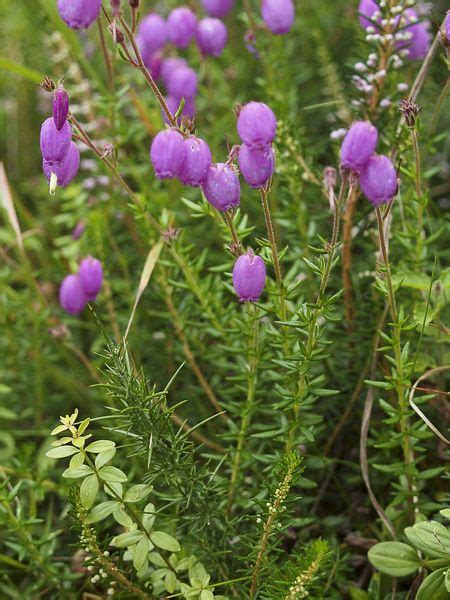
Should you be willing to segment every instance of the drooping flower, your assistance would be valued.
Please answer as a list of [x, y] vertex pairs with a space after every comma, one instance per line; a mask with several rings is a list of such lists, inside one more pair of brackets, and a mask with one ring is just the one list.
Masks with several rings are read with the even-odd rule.
[[69, 98], [67, 92], [63, 87], [59, 87], [54, 93], [53, 100], [53, 117], [55, 125], [58, 131], [61, 130], [65, 122], [66, 122], [69, 110]]
[[137, 35], [137, 39], [140, 51], [148, 56], [161, 49], [165, 44], [167, 40], [167, 31], [166, 22], [163, 17], [156, 13], [150, 13], [142, 19], [139, 25]]
[[51, 162], [63, 162], [69, 152], [72, 135], [71, 127], [66, 120], [60, 130], [57, 129], [53, 117], [50, 117], [44, 121], [41, 127], [40, 138], [40, 146], [42, 155], [45, 160]]
[[97, 18], [101, 9], [101, 0], [58, 0], [57, 6], [60, 16], [71, 29], [87, 29]]
[[167, 129], [158, 133], [153, 140], [150, 151], [150, 157], [158, 179], [169, 179], [179, 177], [180, 169], [184, 161], [185, 151], [184, 139], [182, 135], [174, 129]]
[[207, 14], [212, 17], [219, 18], [226, 16], [234, 6], [234, 0], [202, 0], [202, 5]]
[[89, 257], [82, 260], [78, 270], [78, 276], [87, 298], [90, 301], [94, 300], [100, 291], [103, 283], [103, 271], [101, 262], [93, 257]]
[[203, 192], [208, 202], [218, 210], [223, 212], [229, 210], [238, 206], [240, 202], [240, 185], [238, 175], [232, 166], [224, 163], [219, 163], [210, 165], [205, 179], [202, 185]]
[[216, 18], [204, 18], [198, 22], [196, 33], [196, 40], [199, 48], [203, 55], [210, 55], [216, 57], [220, 56], [227, 43], [228, 37], [228, 32], [224, 23], [220, 20]]
[[50, 183], [50, 193], [53, 193], [56, 186], [66, 187], [74, 178], [78, 172], [80, 161], [80, 153], [77, 145], [73, 142], [71, 142], [66, 158], [61, 162], [50, 162], [43, 160], [43, 170], [44, 174]]
[[341, 150], [341, 164], [342, 168], [355, 172], [360, 170], [374, 152], [378, 141], [378, 130], [368, 121], [357, 121], [351, 126], [342, 143]]
[[396, 170], [390, 159], [384, 155], [378, 155], [374, 154], [369, 159], [361, 171], [359, 177], [360, 186], [367, 199], [375, 206], [388, 202], [398, 193], [398, 179]]
[[252, 101], [242, 107], [240, 110], [237, 122], [237, 127], [238, 133], [243, 142], [249, 146], [262, 145], [267, 145], [272, 143], [275, 137], [277, 126], [276, 118], [270, 107], [263, 103]]
[[253, 302], [258, 301], [264, 289], [266, 276], [266, 267], [264, 261], [261, 257], [256, 255], [251, 251], [238, 257], [233, 268], [233, 285], [240, 302]]
[[196, 72], [188, 66], [184, 66], [175, 69], [170, 73], [167, 79], [166, 85], [169, 95], [179, 98], [183, 97], [186, 98], [191, 98], [196, 95], [198, 86], [198, 78]]
[[179, 176], [181, 181], [186, 185], [197, 187], [204, 181], [211, 163], [212, 158], [210, 149], [207, 143], [202, 139], [192, 135], [184, 140], [185, 153], [184, 154], [184, 160], [181, 166]]
[[181, 57], [168, 57], [163, 59], [161, 67], [161, 78], [165, 86], [167, 87], [167, 83], [172, 73], [178, 68], [183, 67], [187, 67], [188, 65], [187, 61]]
[[62, 282], [59, 291], [59, 301], [62, 308], [69, 314], [76, 315], [80, 313], [85, 307], [88, 301], [83, 287], [81, 283], [80, 278], [76, 275], [67, 275]]
[[195, 13], [190, 9], [186, 7], [180, 7], [173, 10], [170, 14], [167, 20], [167, 27], [168, 39], [176, 46], [180, 48], [184, 48], [188, 47], [195, 34], [197, 19]]
[[295, 17], [295, 8], [292, 0], [262, 0], [261, 9], [263, 19], [270, 31], [275, 34], [280, 35], [288, 33], [292, 27]]
[[239, 150], [238, 160], [240, 169], [244, 178], [249, 186], [255, 188], [260, 188], [265, 186], [272, 176], [275, 168], [274, 152], [271, 146], [253, 147], [243, 144]]

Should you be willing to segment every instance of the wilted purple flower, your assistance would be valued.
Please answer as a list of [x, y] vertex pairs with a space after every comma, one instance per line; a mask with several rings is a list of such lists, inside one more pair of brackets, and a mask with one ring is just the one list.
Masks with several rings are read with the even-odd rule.
[[207, 14], [213, 17], [220, 18], [226, 16], [230, 11], [232, 9], [234, 4], [234, 0], [202, 0], [202, 5]]
[[167, 38], [167, 30], [166, 23], [163, 17], [155, 13], [150, 13], [143, 18], [139, 24], [137, 36], [140, 51], [148, 56], [160, 49], [165, 45]]
[[249, 146], [254, 146], [259, 145], [264, 146], [272, 143], [276, 134], [277, 124], [275, 116], [270, 107], [263, 103], [259, 102], [249, 102], [240, 109], [237, 124], [238, 133], [243, 142]]
[[351, 126], [342, 143], [341, 150], [341, 164], [342, 168], [357, 172], [361, 169], [373, 153], [376, 147], [378, 139], [378, 130], [368, 121], [357, 121]]
[[261, 8], [263, 20], [271, 32], [278, 35], [285, 34], [289, 32], [293, 24], [295, 16], [295, 10], [293, 0], [262, 0]]
[[403, 49], [407, 52], [406, 57], [410, 60], [419, 60], [425, 58], [431, 43], [431, 36], [429, 32], [428, 24], [424, 22], [418, 22], [418, 16], [415, 10], [411, 9], [407, 9], [404, 13], [404, 20], [411, 23], [411, 25], [403, 25], [402, 32], [411, 35], [410, 39], [406, 41], [397, 42], [397, 48]]
[[53, 117], [57, 131], [61, 130], [63, 126], [67, 119], [69, 108], [69, 98], [67, 92], [63, 87], [59, 87], [55, 92], [53, 98]]
[[202, 183], [206, 176], [211, 163], [212, 158], [210, 149], [207, 143], [202, 139], [192, 135], [184, 140], [184, 145], [185, 149], [184, 160], [181, 166], [179, 176], [181, 181], [186, 185], [197, 187]]
[[208, 202], [218, 210], [224, 212], [239, 205], [240, 201], [240, 192], [241, 194], [239, 179], [237, 174], [232, 166], [224, 163], [217, 163], [210, 166], [208, 170], [207, 175], [202, 185], [203, 192]]
[[196, 40], [199, 48], [203, 55], [209, 55], [217, 57], [221, 54], [226, 45], [228, 38], [228, 32], [226, 27], [222, 21], [216, 18], [204, 18], [198, 22], [196, 33]]
[[189, 45], [195, 34], [197, 22], [196, 16], [192, 10], [186, 7], [180, 7], [173, 10], [170, 14], [167, 20], [167, 32], [169, 40], [176, 46], [180, 48], [185, 48]]
[[389, 158], [384, 155], [378, 155], [374, 154], [368, 159], [359, 176], [360, 186], [364, 194], [371, 203], [375, 206], [388, 202], [398, 193], [398, 181], [396, 169]]
[[72, 232], [71, 236], [74, 241], [76, 241], [80, 239], [84, 233], [86, 226], [85, 222], [80, 220], [74, 228]]
[[163, 179], [168, 179], [178, 177], [185, 157], [185, 151], [184, 138], [179, 132], [174, 129], [168, 129], [158, 133], [152, 143], [150, 151], [150, 158], [158, 178]]
[[165, 86], [167, 87], [167, 83], [172, 73], [177, 69], [181, 67], [188, 67], [188, 63], [184, 58], [178, 57], [170, 57], [163, 59], [161, 69], [161, 78]]
[[44, 160], [52, 162], [63, 162], [69, 152], [72, 135], [71, 127], [66, 120], [61, 129], [57, 130], [53, 117], [50, 117], [43, 122], [40, 134], [40, 146], [42, 155]]
[[68, 313], [74, 315], [79, 314], [85, 307], [88, 301], [83, 287], [81, 283], [80, 278], [76, 275], [67, 275], [62, 282], [59, 291], [59, 301], [62, 308]]
[[[190, 119], [194, 119], [196, 112], [195, 99], [189, 98], [184, 100], [185, 101], [181, 115], [177, 121], [181, 122], [181, 117], [187, 117]], [[173, 96], [167, 96], [165, 100], [168, 107], [172, 115], [175, 115], [180, 105], [181, 100]], [[165, 123], [170, 124], [167, 116], [165, 112], [161, 109], [162, 116]]]
[[93, 257], [89, 257], [82, 260], [78, 270], [78, 276], [87, 298], [90, 301], [94, 300], [100, 291], [103, 283], [103, 271], [101, 262]]
[[249, 186], [255, 188], [261, 188], [269, 181], [273, 174], [275, 167], [274, 153], [271, 146], [253, 147], [243, 144], [239, 150], [238, 160], [240, 169], [244, 178]]
[[174, 69], [168, 76], [166, 85], [169, 95], [179, 98], [183, 97], [187, 98], [191, 98], [196, 95], [198, 86], [198, 78], [196, 72], [189, 67], [185, 66]]
[[254, 254], [250, 249], [247, 254], [244, 254], [238, 257], [233, 268], [233, 286], [241, 302], [251, 301], [250, 302], [258, 301], [264, 289], [266, 276], [266, 269], [265, 264], [262, 258]]
[[379, 13], [380, 9], [378, 4], [373, 0], [360, 0], [358, 9], [359, 15], [359, 20], [362, 27], [366, 28], [374, 25], [373, 15], [378, 11]]
[[58, 0], [57, 6], [60, 16], [71, 29], [86, 29], [96, 20], [100, 12], [101, 6], [101, 0]]
[[[78, 172], [80, 161], [80, 153], [77, 145], [73, 142], [71, 142], [66, 158], [61, 163], [53, 162], [43, 161], [43, 171], [46, 177], [50, 182], [50, 192], [53, 193], [56, 185], [63, 187], [67, 186], [74, 178]], [[52, 172], [54, 175], [54, 181], [52, 181]]]

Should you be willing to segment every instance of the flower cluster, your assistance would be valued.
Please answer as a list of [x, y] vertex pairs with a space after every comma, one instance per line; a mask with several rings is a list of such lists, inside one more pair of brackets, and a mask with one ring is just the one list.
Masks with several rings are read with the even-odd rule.
[[358, 176], [361, 189], [369, 201], [375, 206], [385, 203], [391, 200], [398, 193], [398, 180], [396, 170], [389, 157], [375, 153], [376, 146], [378, 141], [378, 130], [368, 121], [358, 121], [351, 126], [344, 139], [341, 148], [341, 167], [344, 171], [351, 172]]
[[69, 108], [69, 101], [67, 92], [61, 85], [54, 91], [53, 108], [53, 116], [46, 119], [42, 125], [40, 135], [40, 146], [43, 159], [43, 170], [44, 174], [50, 183], [50, 193], [53, 194], [57, 185], [64, 187], [67, 186], [76, 175], [78, 171], [80, 160], [80, 154], [77, 146], [72, 140], [72, 131], [67, 119]]
[[101, 289], [103, 281], [103, 269], [100, 261], [91, 257], [89, 257], [81, 261], [77, 274], [67, 275], [62, 282], [59, 291], [59, 298], [61, 306], [66, 312], [73, 315], [77, 315], [86, 307], [87, 303], [95, 300]]

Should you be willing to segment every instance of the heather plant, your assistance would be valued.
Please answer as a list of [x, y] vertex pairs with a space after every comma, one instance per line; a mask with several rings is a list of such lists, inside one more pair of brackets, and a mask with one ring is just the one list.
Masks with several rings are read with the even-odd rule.
[[5, 42], [0, 67], [5, 76], [0, 110], [7, 135], [1, 134], [0, 184], [4, 225], [0, 233], [0, 422], [0, 556], [1, 598], [167, 598], [293, 600], [302, 598], [403, 599], [437, 600], [450, 597], [447, 454], [449, 346], [448, 93], [449, 17], [443, 2], [400, 0], [297, 2], [290, 0], [196, 0], [188, 3], [135, 0], [24, 0], [2, 20]]

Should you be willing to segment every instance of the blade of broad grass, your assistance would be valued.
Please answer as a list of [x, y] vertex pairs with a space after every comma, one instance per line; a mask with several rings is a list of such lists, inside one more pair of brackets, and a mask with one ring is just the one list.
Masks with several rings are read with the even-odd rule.
[[159, 258], [163, 244], [162, 239], [158, 243], [153, 246], [148, 254], [141, 276], [133, 307], [125, 333], [124, 338], [126, 340], [133, 321], [136, 309], [139, 302], [148, 284], [156, 264]]
[[107, 88], [100, 75], [85, 56], [84, 49], [78, 34], [73, 30], [69, 28], [59, 15], [55, 0], [39, 0], [40, 4], [47, 15], [54, 29], [58, 30], [62, 35], [72, 51], [74, 59], [79, 63], [82, 68], [99, 86], [103, 93], [107, 93]]
[[0, 205], [3, 206], [8, 216], [10, 223], [15, 235], [18, 246], [23, 255], [24, 250], [22, 234], [17, 216], [11, 191], [4, 166], [2, 162], [0, 162]]
[[42, 75], [37, 71], [15, 62], [3, 56], [0, 56], [0, 69], [5, 70], [9, 72], [19, 76], [33, 83], [41, 84], [42, 80]]

